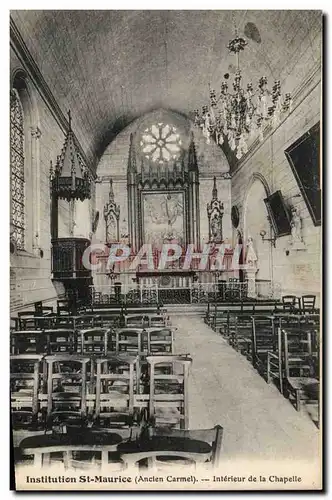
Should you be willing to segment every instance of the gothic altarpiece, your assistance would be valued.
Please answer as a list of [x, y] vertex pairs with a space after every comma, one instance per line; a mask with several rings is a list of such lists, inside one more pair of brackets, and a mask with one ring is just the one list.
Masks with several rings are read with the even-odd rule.
[[[138, 138], [131, 135], [130, 142], [127, 175], [129, 238], [134, 254], [145, 244], [151, 244], [156, 258], [161, 250], [164, 243], [175, 243], [181, 246], [185, 255], [187, 244], [193, 244], [196, 251], [200, 250], [199, 177], [199, 172], [193, 134], [190, 137], [188, 148], [183, 148], [181, 138], [175, 127], [163, 123], [159, 123], [148, 127]], [[179, 286], [191, 279], [190, 272], [181, 272], [178, 262], [161, 272], [148, 273], [141, 270], [138, 274], [140, 282], [157, 282], [167, 286]]]

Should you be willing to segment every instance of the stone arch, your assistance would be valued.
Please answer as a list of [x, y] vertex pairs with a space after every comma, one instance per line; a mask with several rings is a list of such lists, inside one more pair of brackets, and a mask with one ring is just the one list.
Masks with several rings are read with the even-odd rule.
[[257, 264], [258, 271], [256, 277], [257, 280], [272, 281], [272, 250], [271, 243], [262, 241], [260, 234], [260, 230], [266, 230], [267, 238], [271, 237], [271, 231], [270, 224], [268, 220], [268, 213], [264, 201], [265, 198], [271, 194], [269, 186], [263, 175], [255, 172], [251, 177], [244, 197], [242, 218], [243, 226], [243, 241], [246, 246], [249, 236], [253, 239], [255, 251], [258, 259]]

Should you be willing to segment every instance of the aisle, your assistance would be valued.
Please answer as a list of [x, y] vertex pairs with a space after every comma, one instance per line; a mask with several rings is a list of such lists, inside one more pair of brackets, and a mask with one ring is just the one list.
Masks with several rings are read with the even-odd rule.
[[315, 462], [319, 454], [319, 431], [305, 412], [298, 413], [273, 385], [269, 385], [257, 373], [246, 358], [231, 348], [225, 340], [210, 328], [197, 316], [171, 316], [172, 324], [178, 329], [175, 334], [175, 350], [180, 353], [191, 353], [193, 360], [190, 381], [190, 428], [208, 428], [220, 423], [224, 428], [223, 455], [225, 460], [236, 458], [254, 457], [258, 459], [277, 460], [291, 459]]

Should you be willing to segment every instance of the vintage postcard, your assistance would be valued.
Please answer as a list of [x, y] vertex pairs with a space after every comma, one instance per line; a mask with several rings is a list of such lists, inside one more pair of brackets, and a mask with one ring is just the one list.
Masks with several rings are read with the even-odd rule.
[[322, 11], [309, 10], [11, 10], [10, 19], [10, 388], [13, 484], [15, 490], [193, 490], [322, 490], [322, 479], [321, 311], [322, 188]]

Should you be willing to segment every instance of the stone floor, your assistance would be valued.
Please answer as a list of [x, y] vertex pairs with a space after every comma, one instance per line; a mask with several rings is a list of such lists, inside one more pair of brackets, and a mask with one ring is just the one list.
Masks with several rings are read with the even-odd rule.
[[175, 336], [175, 348], [177, 353], [190, 353], [193, 359], [190, 381], [190, 428], [209, 428], [219, 423], [224, 429], [223, 454], [224, 460], [243, 459], [253, 457], [260, 460], [287, 461], [305, 460], [315, 466], [319, 460], [320, 440], [320, 433], [311, 419], [307, 409], [297, 412], [272, 383], [268, 384], [254, 369], [247, 359], [228, 345], [226, 341], [209, 327], [197, 316], [172, 316], [172, 323], [177, 329]]

